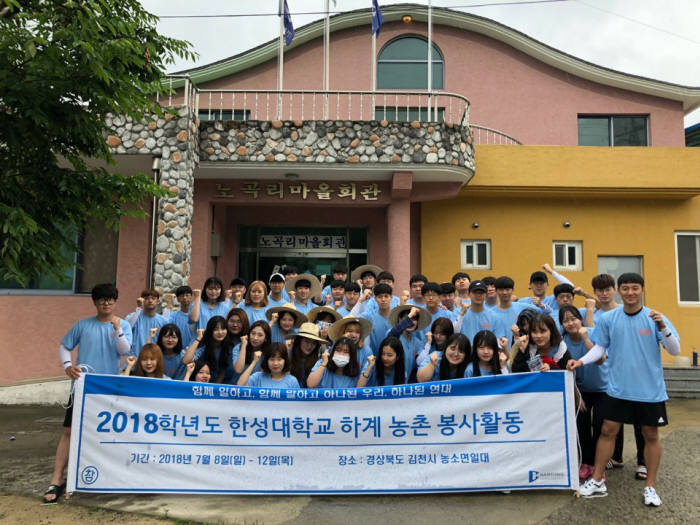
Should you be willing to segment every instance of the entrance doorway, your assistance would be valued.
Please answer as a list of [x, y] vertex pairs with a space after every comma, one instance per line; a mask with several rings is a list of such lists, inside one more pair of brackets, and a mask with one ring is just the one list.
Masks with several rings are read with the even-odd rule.
[[258, 279], [266, 281], [272, 273], [281, 269], [285, 264], [295, 266], [299, 273], [310, 273], [318, 276], [326, 274], [328, 284], [334, 266], [339, 263], [344, 264], [350, 269], [367, 263], [367, 228], [300, 226], [240, 226], [239, 231], [239, 269], [238, 274], [249, 282]]

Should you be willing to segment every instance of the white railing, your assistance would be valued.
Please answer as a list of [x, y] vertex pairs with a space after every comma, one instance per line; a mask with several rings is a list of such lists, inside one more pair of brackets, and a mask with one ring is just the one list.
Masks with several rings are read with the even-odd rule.
[[495, 129], [475, 124], [471, 124], [470, 127], [472, 131], [475, 145], [523, 145], [520, 141], [509, 135]]
[[394, 122], [445, 122], [465, 126], [469, 124], [469, 101], [461, 95], [443, 92], [371, 91], [247, 90], [198, 90], [194, 92], [194, 108], [200, 118], [208, 120], [268, 121], [273, 120], [327, 120], [360, 121], [383, 120]]
[[[156, 101], [168, 107], [179, 106], [186, 106], [194, 112], [196, 105], [196, 98], [197, 88], [187, 74], [182, 75], [174, 74], [168, 76], [163, 83], [167, 97], [167, 106], [165, 103], [166, 98], [161, 99], [160, 95], [156, 94]], [[179, 84], [181, 79], [183, 82], [181, 94], [179, 91], [180, 87], [175, 87]]]

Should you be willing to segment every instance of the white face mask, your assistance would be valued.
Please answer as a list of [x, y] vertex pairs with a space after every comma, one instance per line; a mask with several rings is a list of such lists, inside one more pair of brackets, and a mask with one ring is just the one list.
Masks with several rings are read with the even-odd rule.
[[334, 355], [332, 359], [336, 366], [340, 368], [344, 367], [348, 364], [350, 360], [349, 356], [345, 355], [338, 354], [334, 354]]

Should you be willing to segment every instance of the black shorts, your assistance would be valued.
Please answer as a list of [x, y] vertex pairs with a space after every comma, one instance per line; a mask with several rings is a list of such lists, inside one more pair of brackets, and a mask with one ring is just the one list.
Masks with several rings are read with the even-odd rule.
[[64, 418], [63, 427], [65, 428], [69, 428], [72, 426], [73, 404], [73, 393], [71, 393], [69, 397], [68, 404]]
[[665, 402], [643, 402], [626, 400], [612, 397], [606, 394], [603, 403], [603, 418], [612, 421], [621, 423], [634, 424], [652, 427], [660, 427], [668, 424], [668, 420]]

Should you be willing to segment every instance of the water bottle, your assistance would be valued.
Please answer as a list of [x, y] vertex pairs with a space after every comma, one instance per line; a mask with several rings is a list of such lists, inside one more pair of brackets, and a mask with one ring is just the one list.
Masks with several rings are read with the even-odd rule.
[[696, 347], [693, 347], [692, 352], [692, 366], [694, 367], [698, 367], [698, 353]]

